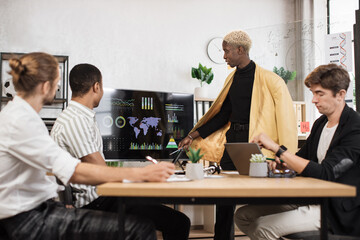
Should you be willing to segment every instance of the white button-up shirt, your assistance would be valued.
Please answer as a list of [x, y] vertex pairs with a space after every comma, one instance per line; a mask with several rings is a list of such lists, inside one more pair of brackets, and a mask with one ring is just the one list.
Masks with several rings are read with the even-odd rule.
[[46, 127], [37, 112], [24, 100], [20, 97], [16, 96], [0, 113], [0, 220], [34, 208], [43, 202], [49, 199], [57, 196], [57, 192], [58, 186], [54, 179], [46, 176], [46, 172], [52, 172], [66, 185], [74, 172], [77, 165], [80, 161], [74, 158], [67, 152], [63, 150], [53, 141], [49, 135]]

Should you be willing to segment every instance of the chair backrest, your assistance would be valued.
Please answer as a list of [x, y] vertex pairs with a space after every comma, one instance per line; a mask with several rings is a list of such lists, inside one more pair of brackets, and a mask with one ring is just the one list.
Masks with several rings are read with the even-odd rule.
[[284, 238], [293, 240], [297, 239], [308, 240], [316, 240], [320, 239], [320, 231], [303, 231], [305, 232], [301, 232], [285, 235], [287, 236], [283, 236]]
[[0, 240], [10, 240], [10, 239], [7, 234], [7, 232], [3, 228], [0, 223]]
[[[297, 239], [308, 240], [319, 240], [320, 238], [320, 231], [303, 231], [305, 232], [301, 232], [290, 234], [282, 237], [286, 238], [284, 239], [289, 239], [293, 240]], [[328, 239], [331, 240], [360, 240], [360, 237], [350, 236], [337, 235], [329, 233], [328, 235]]]
[[68, 186], [64, 186], [61, 181], [57, 178], [56, 179], [57, 183], [61, 186], [63, 186], [63, 190], [58, 191], [58, 195], [60, 202], [61, 202], [65, 205], [73, 205], [73, 193], [72, 189], [70, 185]]

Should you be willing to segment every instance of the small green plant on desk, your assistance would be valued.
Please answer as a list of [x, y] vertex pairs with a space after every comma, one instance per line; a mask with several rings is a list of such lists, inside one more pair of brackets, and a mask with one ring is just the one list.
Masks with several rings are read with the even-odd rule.
[[259, 163], [267, 162], [266, 161], [266, 157], [261, 154], [251, 154], [250, 162]]
[[188, 156], [192, 164], [193, 163], [198, 163], [204, 155], [205, 154], [202, 154], [200, 155], [201, 148], [200, 148], [197, 150], [195, 150], [190, 147], [189, 148]]
[[192, 180], [196, 180], [203, 179], [204, 177], [204, 173], [203, 164], [201, 163], [199, 163], [199, 161], [204, 155], [205, 154], [200, 154], [201, 148], [200, 148], [197, 150], [195, 150], [190, 147], [189, 148], [189, 152], [188, 150], [187, 154], [191, 162], [186, 165], [186, 177]]
[[204, 83], [210, 84], [212, 81], [214, 77], [214, 75], [212, 71], [212, 68], [208, 68], [199, 63], [199, 64], [198, 68], [196, 68], [192, 67], [192, 71], [191, 72], [192, 78], [198, 79], [200, 82], [200, 86], [202, 87]]
[[297, 71], [290, 71], [286, 70], [282, 67], [279, 68], [275, 67], [273, 68], [273, 72], [280, 76], [285, 82], [287, 85], [288, 81], [296, 79], [295, 78], [297, 73], [295, 72]]
[[252, 154], [250, 159], [250, 163], [249, 176], [254, 177], [267, 177], [268, 173], [268, 168], [266, 160], [266, 157], [261, 154]]

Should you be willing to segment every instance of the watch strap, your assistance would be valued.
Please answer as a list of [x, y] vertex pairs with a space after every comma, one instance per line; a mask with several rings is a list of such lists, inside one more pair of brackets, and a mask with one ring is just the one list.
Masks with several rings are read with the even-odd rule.
[[281, 154], [285, 152], [287, 149], [284, 145], [281, 145], [275, 155], [280, 158]]

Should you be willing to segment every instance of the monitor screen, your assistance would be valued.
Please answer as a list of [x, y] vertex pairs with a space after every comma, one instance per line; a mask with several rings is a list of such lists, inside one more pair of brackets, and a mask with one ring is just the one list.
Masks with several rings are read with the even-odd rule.
[[169, 154], [177, 149], [178, 142], [186, 136], [193, 126], [193, 95], [191, 94], [127, 90], [111, 89], [105, 88], [103, 97], [98, 107], [95, 108], [96, 114], [96, 118], [103, 140], [103, 151], [106, 159], [114, 159], [145, 160], [145, 156], [149, 155], [154, 158], [166, 160], [173, 158]]

